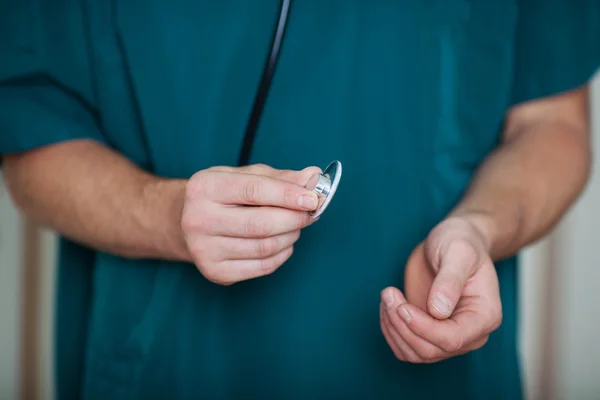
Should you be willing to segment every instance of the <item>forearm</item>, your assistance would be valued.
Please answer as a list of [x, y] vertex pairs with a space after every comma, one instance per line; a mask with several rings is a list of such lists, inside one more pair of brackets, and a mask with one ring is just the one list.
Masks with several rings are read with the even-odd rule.
[[185, 181], [160, 179], [138, 168], [123, 157], [99, 144], [89, 141], [74, 141], [59, 144], [24, 154], [6, 157], [4, 161], [4, 171], [6, 183], [17, 206], [30, 218], [43, 226], [51, 228], [68, 238], [99, 250], [122, 256], [134, 258], [153, 258], [173, 260], [188, 260], [188, 254], [180, 227], [180, 218], [185, 190]]
[[591, 156], [587, 132], [579, 131], [587, 127], [552, 121], [548, 121], [521, 127], [522, 131], [509, 135], [513, 139], [501, 145], [498, 150], [487, 159], [479, 170], [464, 198], [452, 214], [470, 215], [483, 234], [489, 246], [490, 253], [494, 259], [500, 259], [514, 254], [520, 249], [545, 235], [558, 221], [583, 190], [589, 173]]

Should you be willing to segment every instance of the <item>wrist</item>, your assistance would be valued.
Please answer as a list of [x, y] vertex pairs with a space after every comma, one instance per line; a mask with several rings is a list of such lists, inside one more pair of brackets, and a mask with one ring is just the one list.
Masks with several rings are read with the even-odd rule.
[[153, 241], [153, 246], [161, 258], [176, 261], [192, 261], [189, 253], [183, 232], [181, 228], [181, 217], [185, 196], [185, 189], [187, 181], [182, 179], [163, 179], [155, 178], [147, 181], [143, 188], [143, 201], [142, 214], [147, 220], [140, 221], [151, 234]]
[[506, 214], [501, 215], [496, 212], [480, 209], [462, 207], [458, 207], [450, 216], [462, 218], [469, 222], [476, 230], [480, 235], [483, 243], [488, 253], [494, 261], [511, 255], [515, 252], [515, 248], [518, 244], [521, 227], [521, 218], [519, 214], [512, 215]]
[[493, 216], [489, 213], [481, 210], [472, 210], [464, 209], [462, 210], [457, 210], [450, 215], [451, 218], [459, 218], [469, 223], [474, 229], [480, 238], [485, 250], [489, 253], [491, 253], [494, 246], [496, 229]]

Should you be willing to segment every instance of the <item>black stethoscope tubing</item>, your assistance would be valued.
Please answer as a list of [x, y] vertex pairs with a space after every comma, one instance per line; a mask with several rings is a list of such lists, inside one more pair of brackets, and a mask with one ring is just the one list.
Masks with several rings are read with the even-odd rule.
[[263, 111], [277, 63], [287, 24], [291, 0], [281, 0], [278, 22], [274, 33], [270, 52], [266, 60], [258, 89], [256, 93], [251, 113], [247, 123], [242, 148], [239, 155], [238, 164], [240, 166], [248, 165], [257, 130]]

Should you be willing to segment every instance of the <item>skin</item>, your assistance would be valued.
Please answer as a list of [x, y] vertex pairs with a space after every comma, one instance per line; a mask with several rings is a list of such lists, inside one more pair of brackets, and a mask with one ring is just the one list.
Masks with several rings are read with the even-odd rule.
[[89, 247], [130, 258], [151, 258], [192, 262], [209, 281], [225, 285], [270, 274], [278, 268], [292, 255], [294, 243], [299, 239], [301, 229], [315, 222], [307, 213], [317, 208], [317, 195], [304, 187], [313, 175], [322, 171], [315, 166], [299, 171], [277, 170], [264, 165], [255, 165], [241, 168], [215, 167], [198, 172], [188, 180], [169, 180], [150, 175], [110, 149], [91, 141], [73, 141], [54, 145], [18, 155], [5, 156], [4, 170], [7, 186], [15, 203], [31, 219]]
[[[272, 273], [290, 257], [301, 230], [313, 222], [307, 213], [316, 207], [316, 197], [304, 187], [312, 175], [321, 170], [312, 167], [299, 171], [279, 171], [263, 165], [240, 168], [217, 167], [198, 172], [189, 180], [169, 180], [146, 173], [115, 152], [91, 141], [71, 141], [20, 154], [6, 156], [4, 163], [5, 180], [14, 201], [25, 214], [42, 225], [51, 227], [65, 236], [94, 248], [127, 257], [190, 261], [208, 280], [226, 285]], [[508, 111], [501, 145], [481, 166], [464, 198], [413, 252], [406, 266], [405, 293], [391, 286], [381, 292], [381, 329], [397, 359], [412, 362], [434, 362], [480, 348], [502, 321], [502, 312], [497, 277], [493, 262], [513, 254], [549, 231], [583, 190], [590, 168], [590, 143], [587, 112], [587, 87], [560, 95], [516, 106]]]
[[380, 319], [382, 331], [397, 359], [413, 363], [432, 363], [480, 348], [487, 342], [490, 333], [497, 329], [503, 320], [498, 278], [493, 262], [509, 256], [548, 233], [583, 190], [589, 176], [591, 160], [588, 120], [588, 88], [584, 87], [560, 95], [516, 106], [508, 112], [501, 145], [482, 165], [462, 200], [446, 219], [437, 225], [428, 236], [413, 252], [406, 265], [404, 293], [391, 286], [381, 292]]

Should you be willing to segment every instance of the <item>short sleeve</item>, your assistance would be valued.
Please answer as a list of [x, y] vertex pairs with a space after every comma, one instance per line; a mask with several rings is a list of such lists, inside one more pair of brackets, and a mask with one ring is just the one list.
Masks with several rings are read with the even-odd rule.
[[600, 64], [600, 0], [518, 0], [518, 20], [515, 39], [515, 55], [514, 82], [512, 100], [514, 104], [563, 92], [583, 85], [594, 75]]
[[[53, 2], [42, 2], [31, 0], [14, 1], [0, 0], [0, 79], [0, 163], [2, 155], [25, 151], [64, 141], [83, 138], [105, 142], [95, 118], [92, 84], [81, 15], [77, 13], [78, 7], [51, 12], [44, 4]], [[60, 1], [56, 6], [64, 8], [67, 2]]]

